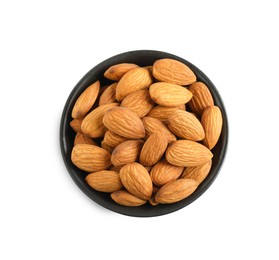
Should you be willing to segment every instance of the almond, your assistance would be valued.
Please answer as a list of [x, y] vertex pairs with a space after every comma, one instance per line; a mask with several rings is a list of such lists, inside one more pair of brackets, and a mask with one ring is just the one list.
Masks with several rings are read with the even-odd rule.
[[157, 195], [154, 195], [156, 194], [152, 195], [151, 200], [150, 198], [149, 203], [153, 206], [155, 206], [159, 204], [160, 203], [156, 202], [155, 197]]
[[154, 103], [151, 98], [148, 90], [138, 90], [126, 96], [123, 100], [121, 104], [121, 107], [129, 108], [131, 110], [137, 115], [141, 118], [148, 114], [151, 109], [153, 108], [154, 104]]
[[174, 84], [181, 85], [188, 85], [193, 83], [196, 81], [196, 77], [192, 70], [186, 65], [183, 63], [173, 59], [165, 58], [166, 59], [161, 59], [156, 61], [153, 65], [153, 75], [157, 80]]
[[175, 166], [170, 164], [165, 160], [164, 160], [155, 164], [152, 169], [150, 173], [151, 178], [154, 184], [160, 186], [161, 186], [170, 181], [178, 179], [182, 172], [184, 168], [182, 167]]
[[114, 108], [107, 111], [104, 116], [103, 121], [104, 124], [108, 129], [117, 134], [130, 139], [136, 139], [143, 138], [145, 135], [145, 130], [143, 124], [141, 120], [134, 112], [129, 109], [121, 107], [117, 107], [119, 108]]
[[112, 153], [111, 160], [112, 164], [118, 167], [121, 166], [125, 165], [125, 164], [134, 162], [138, 160], [144, 141], [142, 140], [127, 140], [129, 141], [125, 141], [117, 146], [115, 148]]
[[204, 109], [208, 107], [209, 106], [213, 106], [214, 104], [214, 102], [211, 94], [208, 88], [204, 83], [200, 82], [195, 82], [194, 84], [190, 85], [189, 90], [190, 91], [192, 92], [193, 96], [189, 103], [189, 106], [192, 112], [201, 116]]
[[101, 143], [101, 147], [107, 151], [111, 154], [113, 152], [114, 148], [115, 147], [113, 147], [106, 143], [107, 142], [102, 141]]
[[141, 151], [140, 156], [140, 163], [144, 166], [151, 166], [155, 164], [160, 160], [164, 153], [167, 147], [168, 143], [168, 141], [163, 132], [158, 131], [150, 135], [150, 136], [144, 144]]
[[162, 186], [156, 194], [155, 198], [156, 202], [165, 204], [178, 202], [184, 199], [190, 195], [195, 191], [198, 186], [198, 184], [195, 180], [189, 179], [177, 179], [179, 180], [174, 180], [169, 182]]
[[115, 147], [120, 144], [127, 140], [127, 138], [121, 136], [109, 130], [107, 130], [104, 136], [103, 142], [104, 142], [112, 147]]
[[92, 140], [93, 139], [81, 133], [77, 133], [74, 140], [74, 145], [79, 144], [87, 144], [98, 145]]
[[172, 115], [168, 118], [168, 126], [171, 131], [177, 136], [186, 139], [194, 141], [199, 141], [204, 139], [205, 135], [203, 127], [198, 119], [192, 114], [186, 111], [180, 110], [176, 110], [178, 111], [174, 111]]
[[151, 198], [152, 192], [152, 182], [149, 174], [146, 170], [141, 164], [134, 162], [133, 163], [129, 163], [122, 167], [119, 173], [121, 181], [125, 188], [132, 194], [143, 200], [148, 200]]
[[100, 88], [100, 83], [101, 82], [97, 81], [85, 89], [76, 101], [72, 111], [72, 117], [75, 118], [79, 118], [85, 116], [88, 112], [95, 102], [98, 96]]
[[107, 104], [97, 107], [86, 116], [83, 121], [81, 127], [83, 133], [90, 136], [90, 137], [95, 138], [101, 137], [105, 134], [106, 130], [106, 129], [103, 123], [103, 118], [106, 111], [111, 108], [114, 107], [118, 106], [118, 103], [109, 103], [111, 104]]
[[130, 70], [138, 67], [138, 65], [130, 63], [120, 63], [122, 64], [117, 64], [110, 67], [105, 71], [104, 76], [109, 79], [111, 80], [118, 81], [122, 78], [124, 74], [128, 72]]
[[219, 107], [215, 106], [210, 106], [205, 109], [202, 115], [201, 122], [203, 126], [205, 133], [205, 138], [203, 142], [210, 150], [214, 148], [218, 141], [221, 133], [223, 121], [222, 119], [222, 115], [220, 110]]
[[148, 69], [144, 68], [135, 68], [133, 69], [128, 71], [120, 80], [116, 88], [116, 98], [118, 101], [122, 101], [127, 95], [132, 93], [138, 90], [147, 89], [152, 83], [152, 78], [150, 73]]
[[77, 118], [73, 119], [70, 123], [70, 125], [75, 132], [78, 133], [82, 133], [81, 126], [82, 122], [84, 118], [84, 117], [80, 118]]
[[125, 188], [132, 194], [139, 198], [144, 200], [148, 200], [151, 198], [152, 192], [152, 181], [149, 174], [146, 170], [141, 164], [133, 162], [133, 163], [126, 164], [125, 166], [121, 168], [120, 173], [120, 178]]
[[106, 169], [110, 167], [111, 165], [111, 154], [104, 149], [94, 145], [86, 144], [78, 144], [73, 147], [73, 149], [71, 155], [71, 159], [74, 165], [75, 165], [80, 169], [89, 172], [98, 171]]
[[209, 161], [205, 163], [198, 166], [190, 167], [186, 167], [181, 176], [181, 178], [194, 179], [199, 184], [205, 179], [210, 171], [212, 163], [212, 160], [209, 160]]
[[146, 200], [143, 200], [133, 195], [127, 191], [125, 190], [118, 190], [120, 191], [116, 191], [111, 194], [111, 198], [117, 203], [124, 206], [140, 206], [146, 203]]
[[178, 166], [187, 167], [200, 165], [210, 160], [213, 156], [213, 155], [209, 149], [203, 145], [193, 141], [187, 140], [179, 140], [174, 142], [173, 142], [171, 146], [167, 148], [166, 154], [166, 158], [169, 163]]
[[112, 83], [114, 84], [109, 85], [103, 92], [100, 97], [99, 102], [99, 106], [101, 106], [105, 104], [113, 103], [117, 102], [115, 95], [117, 83]]
[[162, 82], [158, 82], [151, 85], [149, 90], [151, 98], [159, 105], [169, 107], [178, 106], [186, 103], [189, 102], [192, 97], [192, 93], [186, 88], [178, 85]]
[[143, 123], [146, 131], [146, 136], [148, 137], [152, 134], [157, 131], [159, 131], [163, 132], [167, 139], [169, 143], [177, 140], [174, 134], [169, 130], [167, 126], [158, 119], [150, 117], [145, 117], [141, 119]]
[[103, 171], [98, 171], [87, 175], [85, 179], [89, 186], [98, 191], [103, 192], [113, 192], [121, 189], [123, 186], [120, 179], [119, 174], [118, 172], [106, 170], [101, 170]]
[[[158, 119], [163, 122], [166, 122], [169, 116], [175, 111], [180, 109], [182, 110], [186, 110], [181, 107], [168, 107], [160, 106], [156, 106], [151, 109], [151, 110], [147, 115], [148, 117], [152, 117]], [[185, 105], [184, 107], [185, 108]]]

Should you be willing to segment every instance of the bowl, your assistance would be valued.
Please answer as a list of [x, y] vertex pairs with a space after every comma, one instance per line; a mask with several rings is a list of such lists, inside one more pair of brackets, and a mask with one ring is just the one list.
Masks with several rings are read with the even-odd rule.
[[[60, 128], [60, 143], [62, 155], [66, 167], [70, 175], [79, 188], [91, 199], [100, 205], [112, 211], [129, 216], [140, 217], [149, 217], [158, 216], [174, 212], [187, 206], [198, 198], [211, 186], [218, 174], [225, 157], [228, 140], [228, 123], [225, 108], [219, 93], [214, 85], [206, 75], [198, 68], [186, 60], [172, 54], [164, 52], [151, 50], [138, 50], [123, 53], [112, 57], [98, 64], [87, 73], [83, 77], [74, 88], [70, 94], [67, 100], [62, 114]], [[87, 173], [77, 168], [71, 161], [71, 154], [75, 133], [70, 126], [71, 116], [71, 112], [76, 100], [85, 89], [87, 87], [99, 79], [102, 87], [112, 82], [103, 77], [104, 72], [111, 66], [120, 63], [134, 63], [140, 66], [145, 66], [152, 65], [157, 59], [170, 58], [175, 59], [187, 65], [197, 75], [197, 80], [202, 82], [207, 85], [211, 92], [215, 103], [221, 110], [223, 118], [223, 125], [221, 135], [217, 144], [212, 151], [213, 155], [212, 166], [210, 172], [206, 178], [190, 196], [180, 201], [173, 204], [160, 204], [156, 206], [152, 206], [148, 203], [142, 206], [136, 207], [127, 207], [116, 204], [110, 197], [109, 193], [102, 193], [94, 190], [86, 183], [85, 178]]]

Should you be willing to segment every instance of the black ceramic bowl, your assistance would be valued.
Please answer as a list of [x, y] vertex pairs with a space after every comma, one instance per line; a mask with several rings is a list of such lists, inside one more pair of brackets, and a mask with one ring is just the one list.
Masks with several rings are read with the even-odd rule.
[[[102, 62], [90, 70], [77, 84], [70, 94], [64, 108], [61, 120], [60, 131], [60, 142], [62, 155], [68, 171], [72, 178], [82, 191], [94, 201], [102, 206], [115, 212], [130, 216], [145, 217], [149, 217], [162, 215], [170, 213], [180, 209], [190, 204], [205, 192], [213, 182], [217, 176], [225, 156], [228, 139], [228, 123], [225, 108], [220, 96], [215, 86], [203, 72], [189, 62], [177, 56], [164, 52], [148, 50], [141, 50], [123, 53], [110, 58]], [[72, 119], [71, 114], [72, 109], [76, 100], [86, 87], [98, 80], [100, 80], [102, 86], [111, 82], [102, 76], [108, 67], [120, 63], [134, 63], [141, 66], [145, 66], [152, 65], [157, 59], [170, 58], [180, 61], [190, 67], [196, 75], [198, 80], [206, 84], [210, 90], [214, 99], [215, 104], [221, 109], [223, 117], [223, 127], [220, 139], [212, 151], [214, 155], [211, 170], [207, 177], [200, 185], [195, 192], [185, 199], [179, 202], [172, 204], [160, 204], [156, 206], [152, 206], [148, 203], [139, 207], [127, 207], [116, 204], [110, 197], [110, 194], [98, 192], [92, 189], [85, 181], [86, 173], [76, 167], [71, 161], [71, 153], [75, 134], [69, 124]]]

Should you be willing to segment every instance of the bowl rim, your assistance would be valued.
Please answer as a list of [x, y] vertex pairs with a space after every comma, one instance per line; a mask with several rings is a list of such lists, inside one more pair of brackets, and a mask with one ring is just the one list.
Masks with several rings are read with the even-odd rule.
[[[227, 113], [221, 97], [217, 89], [210, 79], [198, 68], [188, 61], [180, 57], [170, 53], [154, 50], [135, 50], [118, 54], [107, 59], [101, 62], [88, 71], [78, 82], [69, 95], [63, 109], [60, 122], [59, 136], [60, 142], [60, 148], [63, 160], [69, 174], [79, 188], [90, 198], [98, 204], [114, 212], [129, 216], [138, 217], [152, 217], [159, 216], [171, 213], [181, 209], [189, 205], [203, 194], [212, 184], [218, 175], [224, 162], [227, 150], [229, 134]], [[73, 165], [69, 157], [69, 148], [70, 150], [66, 133], [69, 128], [69, 122], [72, 106], [76, 99], [86, 87], [90, 84], [89, 79], [91, 79], [91, 85], [94, 81], [94, 74], [97, 79], [97, 74], [104, 73], [104, 68], [107, 68], [112, 65], [117, 64], [119, 60], [125, 60], [125, 56], [132, 58], [138, 55], [144, 59], [144, 57], [149, 58], [159, 57], [164, 58], [172, 58], [181, 61], [192, 69], [196, 75], [198, 80], [204, 82], [210, 90], [214, 99], [215, 104], [219, 106], [222, 112], [223, 119], [222, 138], [222, 142], [221, 149], [217, 164], [204, 181], [199, 186], [195, 192], [187, 198], [174, 204], [161, 204], [155, 207], [147, 204], [139, 207], [127, 207], [119, 205], [112, 201], [107, 199], [109, 195], [95, 191], [87, 184], [81, 180], [80, 174], [85, 174], [83, 172]]]

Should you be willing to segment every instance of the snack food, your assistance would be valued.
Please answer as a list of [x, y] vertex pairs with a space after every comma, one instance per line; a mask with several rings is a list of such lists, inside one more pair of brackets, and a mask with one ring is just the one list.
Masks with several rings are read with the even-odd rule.
[[212, 150], [218, 142], [222, 129], [222, 114], [220, 109], [215, 105], [209, 89], [203, 82], [199, 82], [191, 69], [181, 62], [171, 59], [161, 59], [146, 67], [141, 67], [136, 64], [123, 63], [114, 65], [106, 70], [103, 75], [112, 82], [107, 84], [105, 91], [101, 79], [86, 88], [79, 96], [72, 112], [73, 118], [71, 125], [76, 134], [71, 157], [73, 164], [84, 172], [85, 180], [91, 188], [99, 192], [106, 192], [111, 194], [111, 199], [122, 206], [138, 206], [148, 203], [152, 205], [175, 203], [191, 195], [204, 180], [210, 172], [213, 154]]

